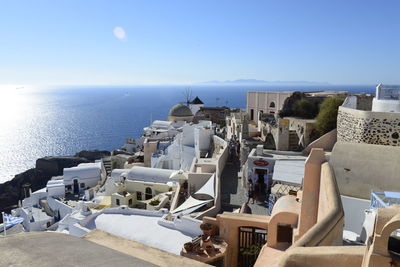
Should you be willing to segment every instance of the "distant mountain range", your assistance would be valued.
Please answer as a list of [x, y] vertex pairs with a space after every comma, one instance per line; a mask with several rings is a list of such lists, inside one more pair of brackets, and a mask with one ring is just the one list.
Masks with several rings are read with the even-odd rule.
[[269, 85], [330, 85], [330, 84], [326, 82], [322, 82], [302, 81], [269, 81], [253, 79], [239, 79], [235, 80], [231, 80], [221, 81], [216, 80], [212, 81], [202, 82], [199, 84], [210, 84], [231, 85], [239, 85], [243, 84], [252, 85], [250, 84], [256, 85], [260, 85], [264, 84]]

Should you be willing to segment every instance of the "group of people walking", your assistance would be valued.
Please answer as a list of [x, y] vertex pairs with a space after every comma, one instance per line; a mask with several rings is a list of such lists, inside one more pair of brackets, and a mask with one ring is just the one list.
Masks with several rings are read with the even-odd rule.
[[238, 139], [235, 135], [233, 135], [229, 142], [229, 151], [230, 157], [231, 159], [236, 158], [239, 156], [240, 152], [240, 143]]
[[266, 201], [268, 201], [270, 191], [270, 187], [269, 180], [267, 172], [266, 172], [262, 170], [254, 170], [253, 176], [252, 177], [248, 179], [247, 190], [248, 199], [247, 202], [248, 204], [252, 199], [252, 204], [257, 204], [257, 202], [261, 201], [262, 203], [264, 196]]

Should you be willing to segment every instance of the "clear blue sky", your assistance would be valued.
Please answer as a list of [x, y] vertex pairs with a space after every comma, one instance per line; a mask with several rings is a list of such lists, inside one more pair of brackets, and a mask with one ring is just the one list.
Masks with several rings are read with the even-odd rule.
[[[112, 1], [89, 0], [41, 1], [0, 0], [0, 84], [187, 84], [212, 80], [257, 79], [273, 81], [307, 81], [328, 82], [336, 84], [375, 84], [381, 82], [391, 84], [400, 83], [400, 0], [358, 0], [312, 1], [302, 0], [260, 1], [250, 0], [244, 1], [190, 0], [174, 1], [170, 0]], [[121, 27], [125, 32], [126, 36], [119, 30], [119, 40], [113, 32], [116, 27]]]

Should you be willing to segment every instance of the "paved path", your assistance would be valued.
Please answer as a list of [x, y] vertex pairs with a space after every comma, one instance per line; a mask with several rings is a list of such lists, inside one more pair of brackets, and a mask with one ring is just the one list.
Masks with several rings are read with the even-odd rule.
[[[242, 180], [238, 176], [238, 172], [240, 171], [239, 162], [240, 161], [236, 158], [228, 161], [222, 173], [221, 178], [221, 199], [222, 205], [221, 212], [226, 211], [232, 211], [235, 209], [240, 208], [242, 204], [247, 202], [248, 198], [246, 195], [246, 190], [242, 186]], [[259, 204], [251, 204], [252, 200], [248, 204], [252, 211], [252, 214], [267, 215], [267, 204], [265, 204], [264, 199], [260, 199]]]

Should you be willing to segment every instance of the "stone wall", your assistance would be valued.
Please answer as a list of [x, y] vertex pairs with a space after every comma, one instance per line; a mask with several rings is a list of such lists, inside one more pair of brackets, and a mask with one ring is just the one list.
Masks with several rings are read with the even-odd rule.
[[341, 106], [339, 109], [337, 121], [337, 137], [338, 141], [381, 145], [400, 146], [400, 113], [375, 112], [358, 110]]

